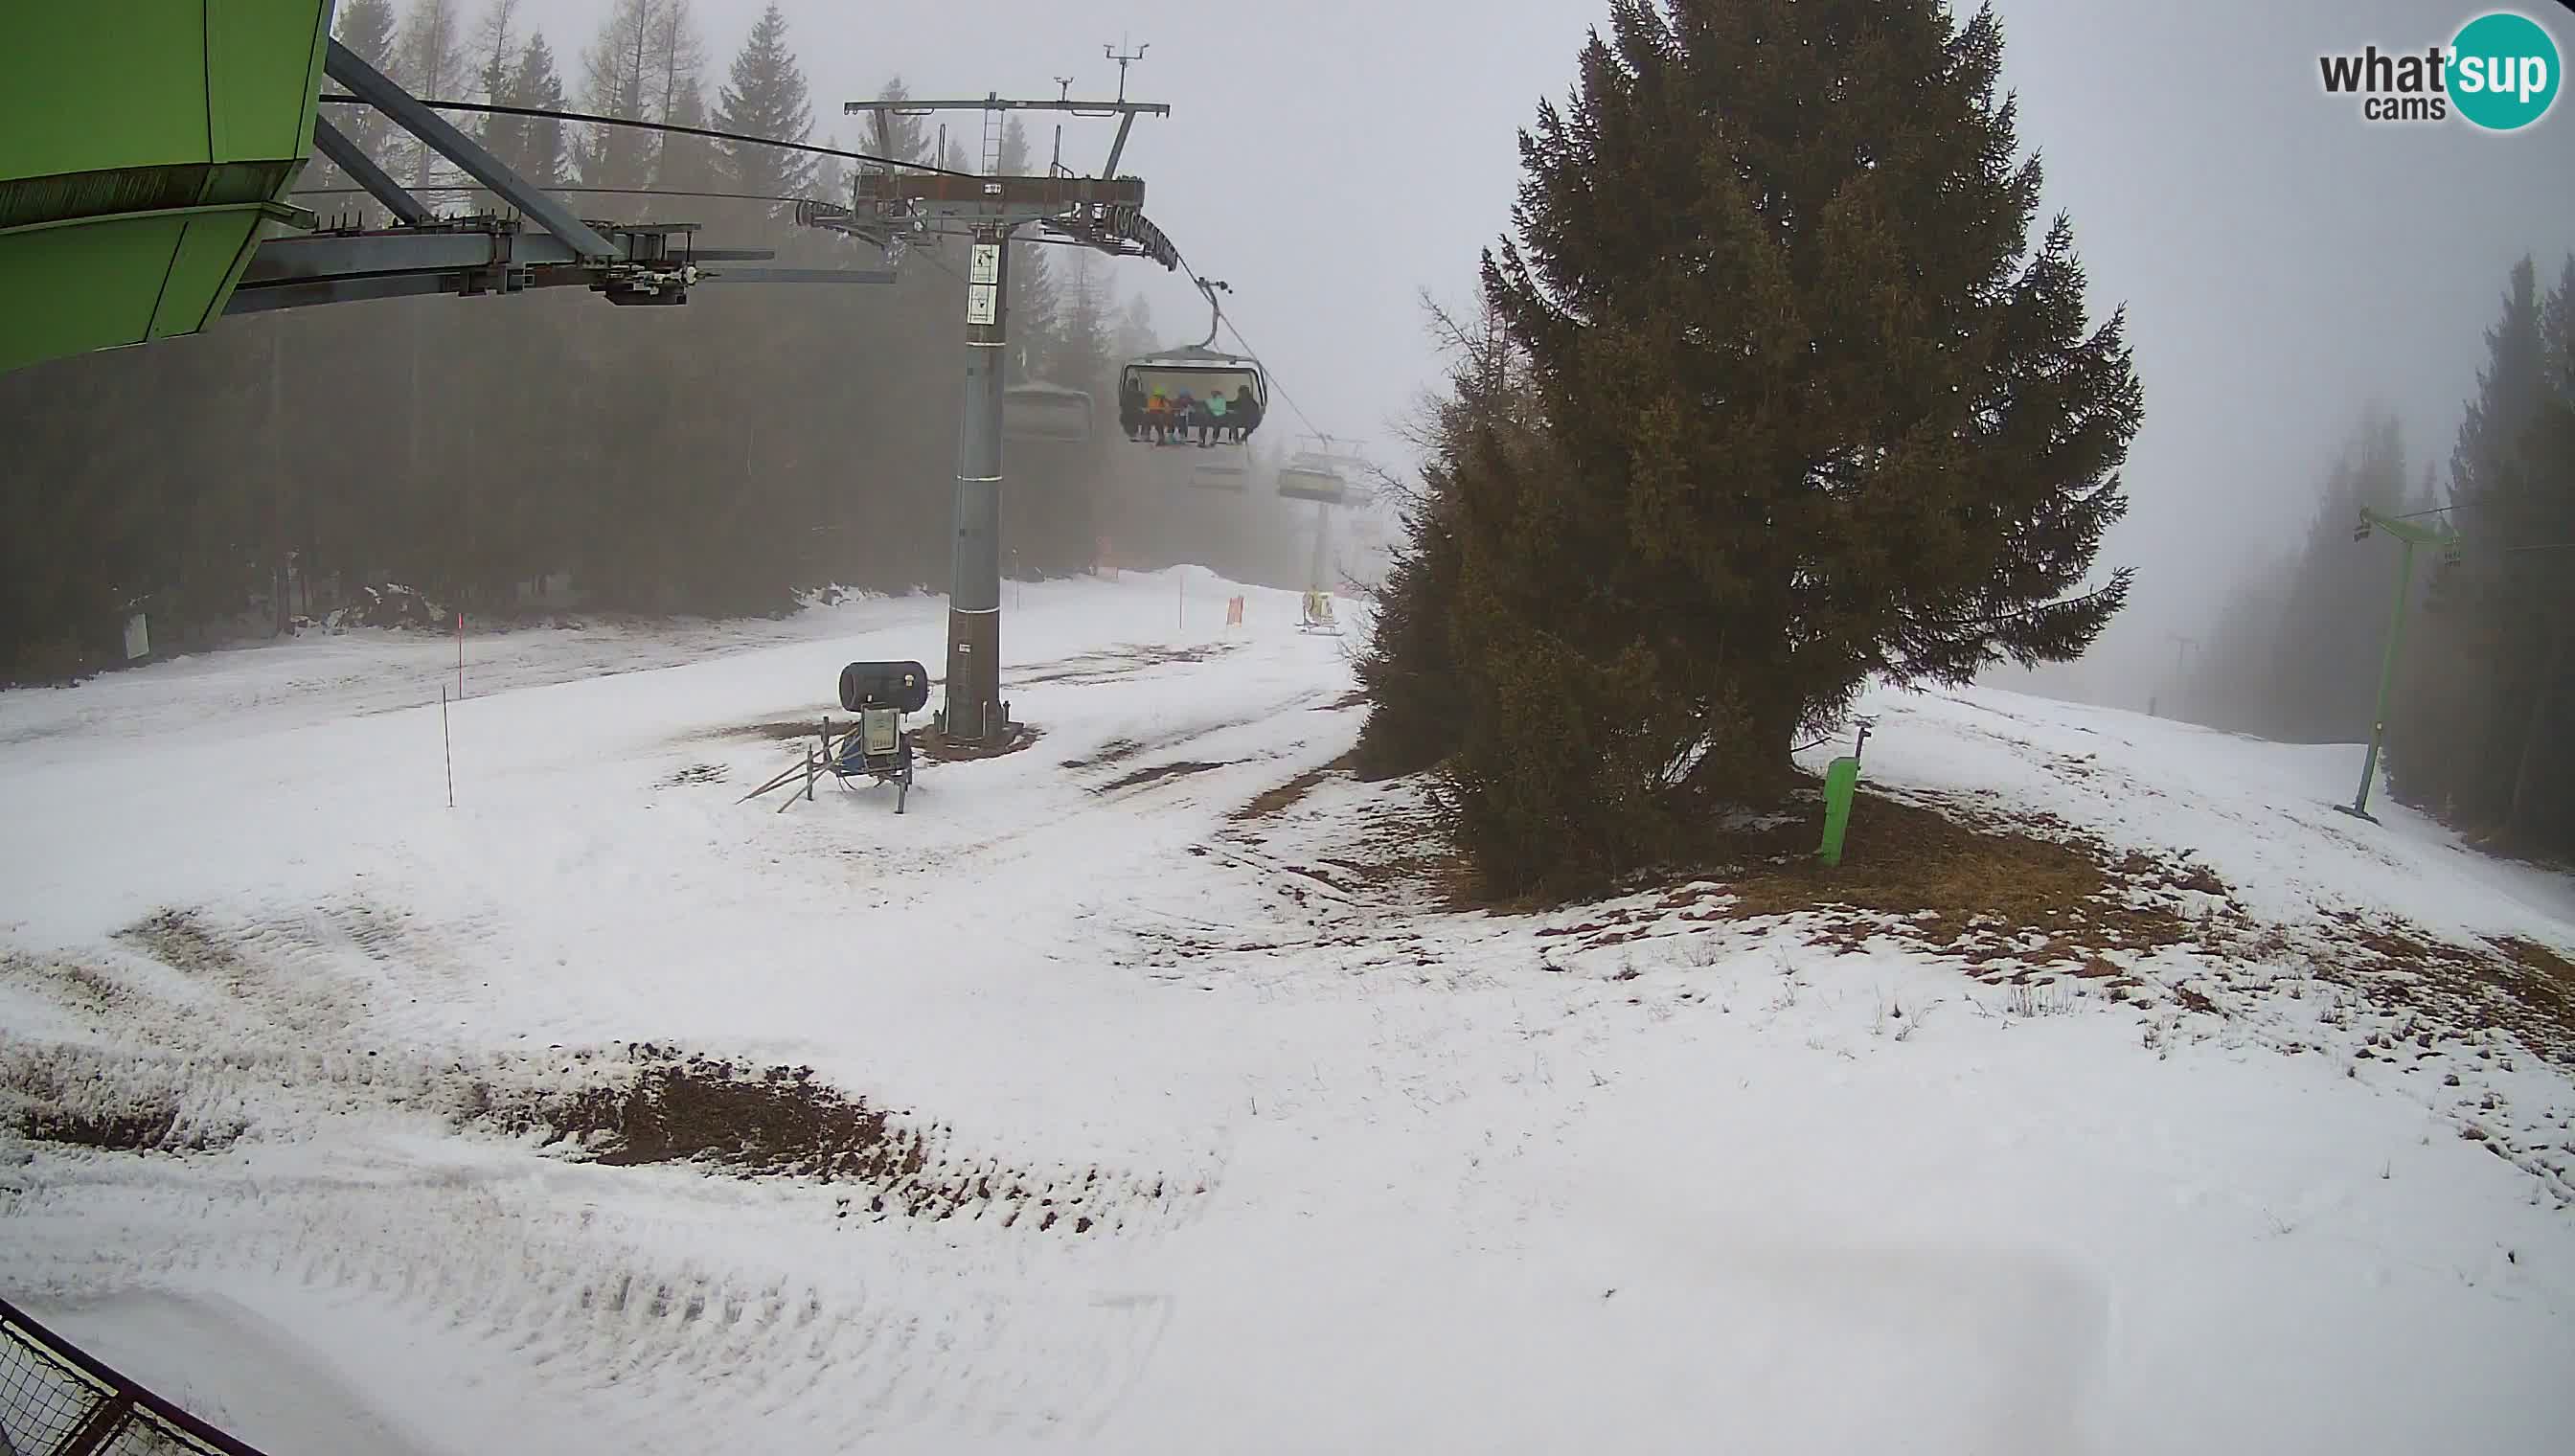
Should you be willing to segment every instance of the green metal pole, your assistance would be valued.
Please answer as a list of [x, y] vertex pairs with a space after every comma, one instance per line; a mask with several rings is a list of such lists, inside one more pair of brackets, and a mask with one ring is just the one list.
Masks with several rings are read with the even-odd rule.
[[2360, 780], [2352, 807], [2353, 814], [2368, 818], [2367, 802], [2382, 744], [2394, 673], [2401, 649], [2407, 601], [2410, 589], [2412, 556], [2416, 542], [2406, 537], [2402, 542], [2401, 563], [2397, 581], [2390, 628], [2384, 654], [2373, 724]]

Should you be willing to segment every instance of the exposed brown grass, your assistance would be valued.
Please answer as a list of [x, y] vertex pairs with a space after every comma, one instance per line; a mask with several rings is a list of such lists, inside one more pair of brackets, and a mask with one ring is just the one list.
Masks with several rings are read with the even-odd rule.
[[1165, 665], [1197, 663], [1236, 649], [1241, 644], [1220, 642], [1180, 647], [1147, 644], [1083, 655], [1051, 663], [1031, 665], [1010, 675], [1013, 686], [1059, 683], [1081, 684], [1113, 680]]
[[1182, 1196], [1184, 1189], [1095, 1167], [1043, 1171], [957, 1153], [944, 1124], [920, 1124], [817, 1080], [812, 1067], [754, 1066], [639, 1042], [608, 1059], [632, 1064], [609, 1081], [581, 1087], [505, 1090], [484, 1079], [466, 1086], [456, 1120], [518, 1136], [537, 1134], [545, 1144], [575, 1141], [586, 1160], [606, 1165], [693, 1164], [738, 1177], [786, 1176], [857, 1185], [866, 1201], [844, 1200], [848, 1210], [929, 1219], [992, 1217], [1005, 1228], [1028, 1216], [1041, 1231], [1063, 1224], [1070, 1234], [1121, 1225], [1133, 1210]]
[[1349, 769], [1352, 755], [1346, 752], [1323, 765], [1303, 772], [1259, 794], [1229, 815], [1234, 822], [1245, 822], [1270, 816], [1284, 811], [1300, 801], [1326, 778]]
[[2382, 1013], [2408, 1013], [2419, 1046], [2485, 1031], [2508, 1031], [2535, 1052], [2559, 1064], [2575, 1068], [2575, 961], [2555, 948], [2520, 936], [2462, 942], [2436, 938], [2407, 922], [2346, 909], [2328, 915], [2334, 927], [2317, 942], [2288, 948], [2312, 973], [2357, 992], [2365, 1004]]
[[[1855, 949], [1879, 935], [1962, 958], [1979, 978], [2016, 982], [2042, 973], [2103, 982], [2117, 992], [2139, 984], [2116, 959], [2202, 938], [2209, 927], [2180, 913], [2173, 891], [2187, 888], [2224, 896], [2227, 888], [2206, 866], [2113, 849], [2061, 822], [2044, 818], [2010, 820], [1952, 803], [1921, 802], [1863, 790], [1855, 798], [1839, 866], [1825, 867], [1816, 856], [1824, 811], [1819, 797], [1755, 819], [1743, 816], [1711, 823], [1692, 859], [1657, 876], [1667, 889], [1654, 900], [1539, 933], [1578, 936], [1586, 948], [1640, 938], [1659, 920], [1735, 922], [1799, 915], [1804, 931], [1825, 942]], [[1547, 906], [1515, 903], [1488, 908], [1522, 912]]]

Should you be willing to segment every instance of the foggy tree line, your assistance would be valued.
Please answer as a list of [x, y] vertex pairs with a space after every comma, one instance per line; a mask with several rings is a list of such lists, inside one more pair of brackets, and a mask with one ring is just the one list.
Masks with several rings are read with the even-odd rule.
[[[0, 681], [53, 681], [121, 661], [120, 630], [130, 612], [148, 613], [156, 652], [202, 644], [255, 623], [279, 632], [374, 585], [398, 584], [480, 616], [572, 601], [593, 610], [724, 615], [783, 610], [802, 589], [945, 590], [963, 358], [964, 248], [922, 239], [893, 286], [706, 284], [681, 308], [617, 308], [578, 288], [350, 304], [225, 318], [201, 336], [52, 362], [0, 377], [0, 416], [13, 424], [0, 498], [12, 528], [0, 542]], [[691, 124], [784, 141], [819, 139], [788, 13], [774, 3], [722, 58], [686, 0], [618, 0], [596, 34], [560, 50], [526, 0], [343, 0], [334, 33], [416, 95]], [[1248, 579], [1301, 584], [1300, 521], [1276, 501], [1172, 504], [1115, 428], [1115, 363], [1160, 345], [1143, 298], [1120, 298], [1109, 258], [1034, 242], [1014, 245], [1010, 371], [1091, 391], [1109, 428], [1089, 445], [1010, 444], [1004, 525], [1005, 569], [1037, 576], [1089, 569], [1104, 536], [1131, 567], [1194, 560]], [[793, 198], [847, 199], [841, 160], [737, 143], [552, 120], [451, 113], [450, 118], [531, 181], [555, 187], [743, 194], [754, 200], [578, 191], [569, 198], [584, 218], [699, 222], [704, 245], [776, 248], [781, 266], [877, 268], [875, 249], [793, 222]], [[366, 107], [325, 107], [361, 147], [445, 215], [498, 211], [497, 200]], [[384, 211], [317, 154], [295, 186], [327, 226], [386, 226]], [[930, 161], [939, 137], [920, 118], [868, 116], [848, 146], [901, 160]], [[1043, 166], [1014, 120], [1001, 161], [1014, 172]], [[979, 168], [952, 137], [946, 165]]]
[[2390, 788], [2398, 799], [2514, 849], [2561, 855], [2575, 851], [2575, 254], [2548, 286], [2527, 258], [2507, 278], [2499, 315], [2485, 333], [2489, 355], [2447, 459], [2411, 473], [2397, 424], [2384, 411], [2368, 411], [2322, 480], [2315, 519], [2305, 540], [2226, 606], [2204, 667], [2186, 686], [2181, 710], [2212, 725], [2294, 741], [2355, 742], [2370, 731], [2399, 569], [2399, 547], [2382, 532], [2363, 544], [2351, 539], [2362, 506], [2448, 524], [2460, 537], [2454, 558], [2419, 548], [2384, 748]]
[[1369, 777], [1433, 767], [1448, 832], [1487, 894], [1590, 892], [1642, 867], [1692, 856], [1731, 807], [1777, 805], [1798, 787], [1791, 749], [1837, 726], [1868, 680], [1964, 682], [1993, 661], [2063, 661], [2082, 654], [2125, 600], [2127, 572], [2086, 588], [2102, 534], [2126, 509], [2118, 472], [2143, 411], [2120, 316], [2086, 324], [2083, 274], [2062, 216], [2032, 239], [2041, 176], [2035, 159], [2015, 164], [2014, 106], [1998, 93], [2001, 29], [1990, 8], [1957, 25], [1933, 0], [1852, 8], [1768, 0], [1616, 0], [1608, 38], [1593, 33], [1567, 105], [1545, 104], [1523, 138], [1515, 238], [1484, 254], [1480, 314], [1442, 323], [1459, 365], [1422, 431], [1424, 488], [1360, 672], [1372, 704], [1357, 752]]

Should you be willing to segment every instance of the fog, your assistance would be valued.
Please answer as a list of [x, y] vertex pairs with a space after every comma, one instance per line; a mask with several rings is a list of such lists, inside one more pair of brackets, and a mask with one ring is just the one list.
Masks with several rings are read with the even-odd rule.
[[[2098, 311], [2125, 305], [2148, 407], [2126, 476], [2132, 511], [2106, 544], [2100, 566], [2138, 569], [2130, 607], [2083, 662], [2038, 674], [2041, 689], [2142, 708], [2173, 667], [2173, 633], [2201, 636], [2228, 590], [2306, 527], [2318, 478], [2365, 404], [2379, 401], [2401, 416], [2411, 459], [2444, 461], [2512, 262], [2535, 252], [2544, 278], [2575, 241], [2575, 122], [2565, 105], [2525, 134], [2362, 121], [2356, 101], [2322, 94], [2317, 56], [2362, 48], [2419, 53], [2477, 11], [2394, 0], [2313, 0], [2125, 6], [2094, 0], [2004, 0], [2007, 84], [2020, 96], [2022, 140], [2045, 160], [2047, 208], [2071, 214]], [[1282, 419], [1358, 439], [1382, 462], [1405, 463], [1392, 429], [1436, 372], [1416, 298], [1470, 299], [1478, 253], [1506, 229], [1517, 176], [1516, 130], [1570, 85], [1575, 51], [1607, 6], [1575, 0], [1463, 0], [1204, 7], [1008, 4], [905, 8], [809, 3], [788, 8], [819, 112], [870, 95], [899, 71], [915, 96], [1053, 96], [1066, 76], [1077, 95], [1114, 95], [1118, 78], [1103, 43], [1148, 47], [1128, 76], [1131, 96], [1170, 103], [1170, 118], [1140, 120], [1121, 169], [1148, 179], [1148, 211], [1200, 270], [1235, 285], [1228, 311], [1294, 407]], [[1166, 334], [1205, 313], [1184, 281], [1135, 260], [1118, 266], [1120, 287], [1146, 290]], [[759, 12], [755, 0], [696, 0], [719, 65]], [[569, 51], [594, 30], [606, 0], [548, 4], [536, 18]], [[1111, 127], [1078, 119], [1066, 125], [1066, 161], [1096, 171]], [[857, 119], [825, 114], [818, 123], [853, 143]]]
[[[2124, 305], [2147, 406], [2125, 478], [2131, 507], [2097, 564], [2137, 570], [2129, 607], [2084, 661], [2009, 679], [2045, 691], [2140, 708], [2169, 688], [2177, 633], [2205, 639], [2231, 591], [2305, 536], [2319, 480], [2366, 406], [2398, 415], [2409, 462], [2444, 462], [2513, 262], [2535, 254], [2544, 283], [2575, 242], [2575, 103], [2519, 135], [2448, 124], [2372, 124], [2319, 85], [2317, 56], [2366, 46], [2412, 54], [2448, 37], [2473, 10], [2382, 0], [2120, 6], [2097, 0], [2003, 0], [2007, 84], [2019, 95], [2021, 141], [2045, 158], [2045, 206], [2071, 214], [2098, 318]], [[996, 3], [908, 8], [785, 0], [790, 40], [816, 105], [816, 136], [858, 147], [864, 120], [839, 111], [899, 75], [916, 98], [1107, 96], [1120, 86], [1105, 45], [1145, 52], [1126, 80], [1131, 97], [1169, 103], [1171, 117], [1139, 119], [1120, 169], [1147, 179], [1147, 211], [1202, 273], [1229, 281], [1228, 315], [1275, 383], [1268, 452], [1326, 431], [1400, 474], [1411, 463], [1397, 430], [1440, 373], [1419, 302], [1472, 300], [1479, 252], [1506, 232], [1518, 177], [1517, 133], [1544, 98], [1565, 96], [1586, 29], [1606, 20], [1606, 0], [1340, 0], [1284, 8]], [[916, 313], [885, 307], [847, 347], [930, 387], [959, 366], [959, 340]], [[1198, 338], [1206, 310], [1184, 278], [1129, 258], [1100, 269], [1121, 294], [1144, 291], [1162, 340]], [[611, 0], [534, 0], [518, 17], [548, 37], [579, 105], [580, 58], [609, 12]], [[763, 0], [691, 0], [710, 102]], [[1064, 123], [1063, 160], [1080, 172], [1101, 167], [1115, 123], [1075, 118]], [[978, 113], [944, 117], [969, 154], [981, 150]], [[1030, 116], [1033, 151], [1053, 149], [1054, 117]], [[923, 470], [948, 446], [936, 430], [923, 433]], [[1292, 543], [1273, 571], [1300, 576]], [[749, 328], [762, 306], [729, 304]]]

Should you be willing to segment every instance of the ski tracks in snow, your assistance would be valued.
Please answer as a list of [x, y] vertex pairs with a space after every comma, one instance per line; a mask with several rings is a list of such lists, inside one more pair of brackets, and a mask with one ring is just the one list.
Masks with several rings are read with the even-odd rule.
[[[523, 1378], [563, 1410], [554, 1424], [584, 1428], [578, 1451], [692, 1452], [728, 1448], [756, 1430], [763, 1446], [825, 1450], [921, 1424], [1030, 1436], [1096, 1428], [1153, 1351], [1168, 1315], [1162, 1300], [1109, 1296], [1076, 1279], [1028, 1278], [1037, 1238], [950, 1241], [915, 1229], [835, 1229], [815, 1194], [729, 1199], [700, 1190], [641, 1203], [659, 1216], [639, 1222], [634, 1199], [567, 1209], [569, 1188], [483, 1169], [457, 1176], [363, 1181], [347, 1174], [234, 1182], [190, 1196], [157, 1184], [122, 1188], [116, 1200], [39, 1194], [17, 1209], [17, 1227], [30, 1236], [14, 1261], [46, 1297], [70, 1302], [140, 1288], [233, 1298], [310, 1328], [312, 1302], [475, 1347], [473, 1367]], [[100, 1248], [152, 1251], [135, 1260], [101, 1261]]]

